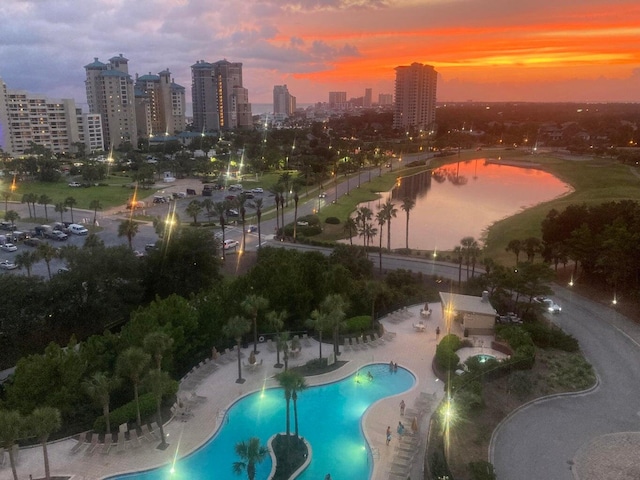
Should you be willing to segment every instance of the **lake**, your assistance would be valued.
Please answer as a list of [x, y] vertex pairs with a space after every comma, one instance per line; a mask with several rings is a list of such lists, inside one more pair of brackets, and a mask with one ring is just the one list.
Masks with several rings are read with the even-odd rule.
[[[498, 163], [490, 159], [477, 159], [448, 165], [408, 177], [400, 177], [395, 187], [389, 192], [382, 192], [380, 200], [365, 203], [375, 214], [382, 203], [391, 198], [397, 209], [397, 217], [392, 220], [391, 249], [405, 248], [406, 224], [406, 214], [401, 208], [402, 200], [407, 197], [411, 198], [417, 203], [410, 212], [409, 227], [409, 248], [423, 250], [452, 250], [464, 236], [471, 236], [480, 241], [485, 230], [495, 222], [538, 204], [570, 193], [572, 188], [552, 175], [536, 168], [526, 168]], [[383, 246], [386, 246], [386, 224], [384, 230]], [[363, 243], [361, 238], [353, 238], [354, 243]], [[379, 238], [375, 237], [373, 244], [378, 246]]]

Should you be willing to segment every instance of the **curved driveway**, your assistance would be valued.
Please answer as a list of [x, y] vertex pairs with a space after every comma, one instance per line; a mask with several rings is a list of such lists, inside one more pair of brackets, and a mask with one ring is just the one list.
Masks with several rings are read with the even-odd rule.
[[[598, 386], [590, 392], [574, 395], [557, 397], [535, 403], [519, 411], [505, 421], [494, 433], [491, 444], [490, 461], [494, 464], [498, 478], [512, 480], [538, 480], [542, 479], [571, 480], [578, 477], [575, 473], [574, 459], [579, 449], [599, 436], [607, 434], [640, 430], [639, 402], [640, 386], [640, 327], [610, 308], [574, 294], [569, 289], [554, 287], [556, 296], [564, 311], [552, 319], [564, 330], [577, 338], [587, 359], [593, 366], [600, 381]], [[622, 471], [615, 475], [605, 474], [599, 478], [613, 480], [633, 477], [621, 476], [626, 472]]]

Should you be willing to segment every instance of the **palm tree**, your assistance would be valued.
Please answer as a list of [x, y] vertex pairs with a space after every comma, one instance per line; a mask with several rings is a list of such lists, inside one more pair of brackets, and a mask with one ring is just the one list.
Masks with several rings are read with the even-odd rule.
[[340, 354], [339, 349], [339, 331], [344, 325], [344, 320], [346, 316], [346, 311], [348, 304], [346, 300], [339, 294], [328, 294], [321, 303], [319, 310], [327, 314], [331, 328], [333, 333], [334, 351], [336, 358]]
[[297, 410], [297, 406], [298, 392], [305, 390], [308, 386], [306, 383], [303, 375], [296, 371], [293, 371], [294, 376], [294, 380], [292, 383], [292, 389], [291, 398], [293, 402], [294, 418], [294, 434], [296, 438], [299, 436], [298, 419]]
[[455, 259], [459, 266], [459, 270], [458, 287], [462, 286], [461, 285], [461, 274], [462, 264], [464, 257], [464, 253], [461, 246], [457, 245], [453, 250], [453, 254]]
[[205, 198], [200, 202], [202, 207], [204, 208], [207, 213], [207, 218], [210, 220], [213, 214], [212, 212], [214, 204], [213, 200], [210, 198]]
[[258, 354], [257, 347], [258, 338], [257, 325], [257, 318], [260, 311], [268, 309], [269, 303], [267, 298], [253, 294], [245, 298], [241, 303], [241, 307], [252, 319], [254, 338], [254, 354]]
[[61, 428], [62, 424], [60, 411], [56, 408], [50, 407], [40, 407], [33, 411], [27, 420], [29, 426], [29, 430], [37, 437], [38, 441], [42, 444], [44, 461], [45, 477], [48, 480], [51, 478], [50, 473], [49, 461], [47, 449], [47, 442], [51, 434]]
[[48, 223], [48, 211], [47, 207], [52, 201], [52, 199], [48, 196], [45, 194], [41, 194], [38, 200], [39, 204], [43, 205], [45, 213], [45, 218]]
[[9, 452], [9, 458], [14, 480], [18, 480], [18, 477], [16, 467], [16, 460], [14, 456], [13, 446], [23, 435], [25, 420], [17, 410], [0, 410], [0, 446]]
[[51, 273], [50, 264], [53, 259], [59, 256], [57, 249], [48, 243], [43, 243], [37, 246], [37, 250], [38, 256], [44, 260], [46, 264], [48, 273], [49, 280], [52, 276]]
[[536, 253], [541, 252], [543, 249], [542, 241], [536, 237], [528, 237], [521, 243], [527, 255], [527, 261], [533, 263]]
[[310, 318], [308, 319], [306, 323], [309, 327], [314, 329], [318, 333], [319, 347], [319, 359], [322, 360], [322, 339], [323, 331], [330, 326], [330, 320], [327, 314], [316, 309], [317, 310], [312, 311]]
[[382, 237], [383, 239], [382, 228], [386, 222], [386, 218], [383, 211], [379, 210], [376, 215], [376, 221], [380, 228], [379, 243], [379, 268], [380, 274], [382, 271]]
[[144, 380], [145, 385], [152, 394], [156, 402], [156, 410], [157, 422], [159, 426], [161, 439], [161, 443], [158, 448], [164, 450], [168, 445], [166, 441], [166, 437], [164, 433], [162, 415], [162, 398], [170, 389], [171, 383], [171, 379], [168, 373], [164, 372], [159, 369], [152, 369], [147, 375]]
[[246, 247], [246, 228], [245, 224], [246, 216], [246, 205], [247, 199], [245, 194], [241, 193], [236, 199], [236, 202], [238, 207], [241, 220], [242, 228], [242, 250], [244, 251]]
[[468, 236], [461, 239], [460, 244], [461, 242], [462, 251], [464, 258], [467, 270], [467, 281], [469, 278], [469, 268], [471, 263], [471, 259], [473, 255], [478, 255], [473, 253], [474, 252], [478, 251], [478, 244], [476, 240], [472, 236]]
[[246, 381], [242, 378], [241, 359], [241, 350], [240, 352], [242, 336], [251, 330], [251, 325], [250, 321], [243, 317], [239, 316], [233, 316], [223, 328], [223, 332], [227, 337], [235, 339], [237, 352], [238, 366], [238, 378], [235, 383], [243, 383]]
[[287, 312], [283, 310], [279, 312], [272, 311], [267, 314], [267, 320], [271, 328], [275, 329], [276, 335], [276, 340], [277, 362], [274, 366], [276, 368], [282, 368], [282, 364], [280, 364], [280, 345], [278, 339], [280, 335], [280, 329], [284, 326], [284, 322], [287, 316]]
[[293, 389], [295, 386], [297, 381], [295, 372], [286, 370], [286, 371], [278, 373], [275, 377], [283, 391], [286, 404], [286, 428], [287, 444], [289, 447], [290, 431], [291, 431], [290, 424], [290, 403]]
[[248, 480], [254, 480], [256, 473], [256, 465], [263, 462], [269, 452], [267, 447], [260, 444], [260, 439], [256, 437], [251, 437], [247, 442], [243, 441], [236, 444], [235, 447], [235, 451], [237, 455], [241, 460], [233, 463], [233, 472], [239, 476], [246, 469]]
[[67, 210], [67, 208], [64, 202], [59, 202], [55, 204], [54, 208], [55, 212], [59, 212], [60, 214], [60, 218], [61, 224], [63, 221], [63, 215]]
[[197, 219], [198, 215], [202, 212], [203, 208], [201, 204], [198, 200], [192, 200], [188, 205], [185, 210], [186, 214], [192, 217], [193, 217], [194, 222], [192, 223], [197, 226]]
[[19, 219], [20, 217], [18, 213], [15, 210], [5, 211], [4, 219], [11, 222], [12, 226], [15, 226], [15, 221]]
[[[227, 208], [227, 203], [224, 201], [220, 202], [216, 202], [213, 207], [214, 212], [218, 215], [221, 229], [222, 233], [222, 245], [224, 245], [225, 237], [225, 227], [226, 225], [225, 216]], [[224, 248], [221, 247], [222, 258], [224, 261], [225, 255]]]
[[365, 223], [362, 229], [361, 233], [364, 238], [365, 243], [365, 247], [366, 249], [369, 245], [372, 239], [377, 235], [378, 231], [370, 222], [366, 222], [368, 223]]
[[281, 204], [280, 212], [281, 218], [280, 223], [282, 227], [283, 232], [283, 236], [284, 236], [284, 232], [285, 222], [284, 218], [285, 210], [285, 199], [282, 193], [280, 193], [280, 206]]
[[521, 251], [523, 246], [521, 241], [517, 239], [511, 239], [513, 240], [509, 241], [507, 246], [505, 250], [508, 252], [513, 252], [516, 256], [516, 266], [519, 262], [519, 254]]
[[172, 337], [161, 331], [155, 331], [145, 335], [143, 342], [144, 350], [150, 354], [155, 363], [156, 369], [161, 370], [163, 357], [165, 353], [169, 351], [173, 345], [174, 341]]
[[70, 196], [66, 198], [64, 202], [66, 206], [68, 206], [70, 210], [71, 220], [72, 223], [74, 223], [73, 211], [73, 207], [77, 204], [77, 200], [75, 198]]
[[24, 267], [27, 271], [27, 276], [30, 277], [31, 273], [31, 269], [33, 265], [39, 261], [39, 256], [37, 251], [25, 251], [16, 255], [15, 260], [17, 266], [21, 269]]
[[[274, 195], [274, 200], [276, 208], [276, 233], [279, 234], [280, 228], [280, 218], [279, 214], [281, 205], [281, 199], [280, 195], [283, 189], [282, 185], [277, 184], [270, 190]], [[284, 204], [282, 204], [282, 209], [284, 209]], [[284, 224], [282, 226], [284, 229]]]
[[139, 225], [138, 223], [129, 218], [121, 221], [118, 227], [118, 237], [126, 236], [130, 249], [133, 249], [132, 242], [133, 239], [136, 235], [138, 233]]
[[94, 225], [96, 225], [97, 219], [97, 211], [103, 209], [103, 207], [102, 203], [98, 200], [95, 199], [90, 202], [89, 207], [91, 209], [94, 211], [93, 224]]
[[116, 363], [116, 370], [120, 376], [126, 378], [131, 381], [134, 391], [134, 398], [136, 406], [137, 420], [138, 425], [142, 425], [140, 413], [139, 398], [138, 392], [140, 383], [141, 383], [143, 374], [147, 367], [151, 359], [150, 355], [146, 353], [139, 347], [130, 347], [118, 356]]
[[32, 218], [32, 214], [31, 205], [29, 199], [29, 195], [31, 194], [23, 194], [21, 201], [21, 203], [27, 203], [29, 215], [29, 218]]
[[292, 188], [294, 203], [294, 218], [293, 235], [293, 239], [294, 243], [296, 242], [297, 230], [297, 217], [298, 213], [299, 193], [300, 189], [301, 191], [302, 186], [301, 182], [296, 178], [292, 183], [291, 190]]
[[258, 198], [253, 201], [253, 203], [249, 205], [256, 210], [257, 223], [258, 233], [258, 249], [262, 248], [261, 247], [261, 220], [263, 204], [264, 202], [262, 198]]
[[12, 194], [10, 190], [7, 190], [2, 192], [2, 196], [4, 200], [5, 206], [5, 213], [8, 209], [8, 200], [11, 198]]
[[406, 249], [409, 250], [408, 236], [409, 238], [409, 220], [410, 212], [415, 206], [416, 202], [412, 199], [408, 197], [405, 197], [401, 206], [401, 209], [405, 211], [406, 213]]
[[96, 372], [90, 379], [86, 380], [82, 383], [82, 387], [92, 400], [100, 406], [102, 407], [105, 420], [107, 434], [111, 433], [110, 418], [110, 394], [120, 383], [118, 378], [111, 378], [102, 372]]
[[278, 351], [283, 351], [283, 358], [285, 371], [289, 370], [288, 369], [289, 347], [289, 342], [290, 336], [288, 331], [282, 332], [278, 334], [276, 338], [277, 346]]
[[349, 216], [346, 220], [344, 225], [343, 230], [348, 234], [350, 242], [350, 245], [354, 245], [353, 244], [352, 238], [354, 233], [357, 233], [358, 229], [358, 226], [355, 219], [353, 217]]
[[382, 205], [381, 209], [384, 213], [384, 217], [387, 224], [387, 250], [391, 251], [390, 250], [391, 228], [391, 219], [396, 217], [397, 213], [395, 206], [391, 201], [391, 199], [387, 199], [387, 201]]

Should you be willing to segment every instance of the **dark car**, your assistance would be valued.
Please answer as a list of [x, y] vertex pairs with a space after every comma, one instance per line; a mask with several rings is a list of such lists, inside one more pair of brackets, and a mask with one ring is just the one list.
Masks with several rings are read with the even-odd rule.
[[239, 215], [239, 214], [238, 210], [234, 209], [229, 209], [226, 211], [226, 215], [229, 217], [238, 217]]
[[24, 245], [33, 247], [37, 247], [43, 243], [41, 239], [37, 238], [28, 238], [23, 241]]

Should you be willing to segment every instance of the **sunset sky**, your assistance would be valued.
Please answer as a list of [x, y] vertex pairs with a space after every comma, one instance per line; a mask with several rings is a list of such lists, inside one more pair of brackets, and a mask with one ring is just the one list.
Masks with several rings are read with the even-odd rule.
[[224, 58], [243, 63], [243, 77], [252, 103], [271, 103], [274, 84], [286, 84], [300, 104], [328, 100], [328, 91], [347, 91], [347, 98], [362, 96], [365, 88], [372, 87], [374, 102], [379, 93], [392, 93], [396, 66], [418, 62], [433, 65], [439, 73], [438, 101], [640, 101], [640, 2], [634, 0], [241, 0], [1, 0], [0, 5], [0, 76], [10, 88], [45, 94], [54, 98], [74, 98], [78, 104], [85, 105], [84, 66], [97, 57], [103, 62], [120, 53], [128, 58], [130, 74], [156, 73], [168, 67], [177, 82], [187, 88], [187, 100], [190, 104], [190, 66], [200, 59], [213, 62]]

